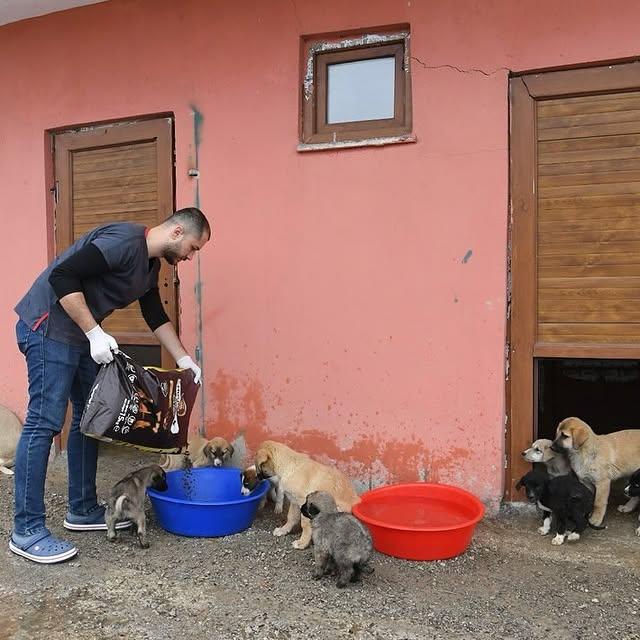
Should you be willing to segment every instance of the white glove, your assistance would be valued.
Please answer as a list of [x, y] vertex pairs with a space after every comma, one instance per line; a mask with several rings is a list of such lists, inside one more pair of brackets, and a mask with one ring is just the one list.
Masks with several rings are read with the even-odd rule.
[[85, 334], [90, 341], [90, 350], [92, 359], [99, 364], [107, 364], [113, 360], [113, 352], [118, 350], [118, 345], [115, 339], [110, 335], [103, 331], [99, 324]]
[[201, 379], [201, 368], [195, 363], [191, 357], [187, 355], [181, 358], [176, 361], [178, 368], [185, 369], [191, 369], [194, 374], [194, 380], [196, 384], [199, 384]]

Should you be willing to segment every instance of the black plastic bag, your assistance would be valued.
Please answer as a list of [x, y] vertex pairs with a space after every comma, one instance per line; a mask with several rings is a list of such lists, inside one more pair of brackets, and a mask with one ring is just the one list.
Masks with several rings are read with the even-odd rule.
[[181, 453], [187, 447], [189, 420], [199, 386], [194, 382], [192, 370], [167, 370], [141, 367], [122, 352], [118, 352], [111, 363], [102, 366], [90, 391], [81, 421], [80, 428], [83, 434], [103, 440], [136, 447], [141, 449], [174, 453]]

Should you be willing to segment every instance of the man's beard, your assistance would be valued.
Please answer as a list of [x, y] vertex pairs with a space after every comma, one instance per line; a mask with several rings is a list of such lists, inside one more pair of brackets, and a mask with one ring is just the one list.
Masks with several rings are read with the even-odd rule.
[[179, 253], [175, 250], [175, 245], [167, 244], [163, 249], [162, 253], [162, 257], [170, 264], [174, 266], [181, 260]]

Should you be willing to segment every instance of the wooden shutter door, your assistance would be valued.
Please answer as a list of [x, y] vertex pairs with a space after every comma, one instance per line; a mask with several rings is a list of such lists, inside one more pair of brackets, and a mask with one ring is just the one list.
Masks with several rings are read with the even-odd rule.
[[537, 221], [537, 318], [536, 355], [592, 357], [610, 357], [610, 347], [635, 349], [640, 342], [640, 92], [631, 92], [549, 100], [537, 103], [537, 164], [538, 186]]
[[[173, 211], [172, 121], [166, 118], [132, 123], [123, 123], [89, 128], [55, 135], [55, 170], [58, 193], [56, 209], [56, 252], [60, 253], [85, 233], [99, 225], [120, 221], [135, 222], [151, 227], [164, 220]], [[160, 349], [157, 341], [143, 319], [138, 303], [134, 302], [127, 308], [116, 311], [102, 323], [103, 328], [114, 336], [124, 351], [128, 350], [145, 364], [175, 366], [166, 353], [160, 356]], [[167, 314], [175, 325], [177, 318], [177, 293], [173, 267], [163, 261], [159, 281], [161, 297]]]
[[506, 497], [515, 498], [514, 484], [530, 467], [519, 455], [534, 439], [535, 358], [560, 358], [635, 359], [640, 357], [640, 68], [635, 63], [585, 69], [529, 74], [510, 80], [511, 118], [511, 194], [507, 401], [508, 406]]

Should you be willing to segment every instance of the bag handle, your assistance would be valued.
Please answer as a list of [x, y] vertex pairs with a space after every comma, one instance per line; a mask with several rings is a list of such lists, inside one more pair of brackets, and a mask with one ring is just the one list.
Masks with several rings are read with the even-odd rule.
[[[139, 365], [135, 361], [122, 351], [118, 350], [114, 355], [114, 362], [116, 362], [119, 374], [130, 396], [131, 395], [138, 394], [138, 390], [135, 385], [131, 382], [126, 366], [129, 361], [134, 367], [137, 370], [141, 369], [146, 373], [152, 376], [156, 383], [159, 384], [156, 376]], [[146, 398], [145, 402], [153, 412], [157, 412], [159, 408], [158, 404], [153, 399], [154, 395], [146, 383], [143, 376], [136, 370], [139, 388], [144, 392]]]
[[119, 351], [114, 353], [114, 358], [113, 362], [115, 363], [121, 382], [130, 395], [137, 393], [135, 387], [129, 378], [126, 368], [125, 364], [127, 356], [122, 352]]

